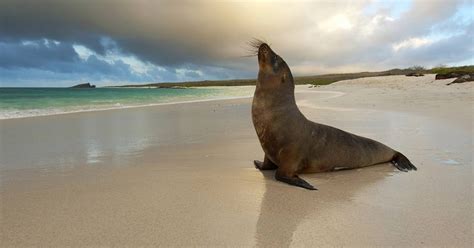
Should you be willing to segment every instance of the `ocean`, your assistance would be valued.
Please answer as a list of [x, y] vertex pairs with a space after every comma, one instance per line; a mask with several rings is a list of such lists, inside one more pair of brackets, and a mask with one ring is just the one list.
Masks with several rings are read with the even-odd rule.
[[188, 102], [249, 97], [253, 95], [254, 87], [250, 86], [227, 86], [223, 87], [210, 87], [188, 88], [172, 89], [174, 88], [99, 88], [91, 89], [57, 88], [0, 88], [0, 119], [7, 119], [49, 115], [78, 112], [125, 108], [166, 104]]

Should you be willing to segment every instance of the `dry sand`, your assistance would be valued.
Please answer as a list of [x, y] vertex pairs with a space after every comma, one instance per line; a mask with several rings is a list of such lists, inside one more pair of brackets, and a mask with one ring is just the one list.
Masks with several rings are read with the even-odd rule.
[[368, 78], [345, 81], [318, 88], [298, 87], [297, 101], [302, 111], [309, 119], [334, 126], [378, 140], [406, 154], [419, 168], [418, 172], [403, 173], [386, 164], [361, 169], [302, 176], [320, 190], [309, 191], [274, 181], [272, 172], [262, 173], [253, 167], [252, 160], [263, 158], [250, 118], [250, 98], [61, 115], [0, 121], [0, 247], [42, 246], [51, 247], [76, 246], [236, 246], [280, 247], [295, 246], [442, 246], [473, 247], [473, 111], [474, 96], [472, 83], [444, 86], [450, 80], [434, 81], [434, 74], [418, 78], [399, 76]]

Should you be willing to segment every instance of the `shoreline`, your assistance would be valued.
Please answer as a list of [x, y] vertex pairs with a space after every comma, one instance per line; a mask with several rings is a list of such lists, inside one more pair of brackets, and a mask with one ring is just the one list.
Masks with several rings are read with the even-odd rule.
[[[67, 111], [61, 110], [58, 112], [39, 114], [35, 114], [24, 116], [4, 117], [0, 116], [0, 121], [16, 119], [51, 116], [60, 115], [80, 113], [103, 111], [127, 109], [148, 107], [181, 104], [186, 104], [199, 102], [216, 101], [238, 99], [252, 98], [253, 94], [249, 96], [227, 97], [212, 98], [182, 101], [143, 104], [139, 105], [131, 105], [112, 107], [101, 107], [89, 109], [73, 110]], [[414, 79], [400, 75], [389, 75], [387, 76], [367, 77], [337, 81], [329, 85], [323, 85], [315, 87], [310, 87], [312, 84], [300, 84], [295, 86], [295, 93], [319, 93], [332, 92], [324, 90], [327, 87], [337, 88], [337, 85], [343, 85], [348, 86], [345, 82], [358, 81], [369, 81], [373, 79], [383, 78], [398, 77], [404, 78], [408, 81]], [[195, 88], [239, 88], [243, 87], [248, 88], [253, 88], [256, 86], [200, 86], [198, 87], [185, 87], [190, 89]], [[151, 87], [105, 87], [103, 88], [125, 89], [132, 88], [140, 89], [149, 88]], [[451, 79], [437, 80], [436, 81], [446, 84], [446, 82], [450, 82], [456, 80], [452, 77]], [[347, 94], [340, 91], [332, 91], [337, 95], [334, 97], [339, 97]], [[435, 74], [427, 74], [422, 77], [433, 77], [433, 82]]]
[[[69, 114], [88, 112], [115, 110], [135, 108], [148, 107], [159, 106], [163, 105], [184, 104], [199, 102], [227, 100], [246, 98], [250, 98], [254, 96], [252, 95], [249, 96], [221, 96], [213, 98], [212, 96], [205, 97], [204, 99], [184, 100], [180, 100], [167, 102], [163, 102], [147, 103], [135, 105], [123, 105], [119, 103], [114, 104], [113, 106], [109, 105], [103, 106], [98, 105], [94, 107], [86, 109], [72, 110], [67, 110], [61, 109], [56, 112], [55, 113], [56, 109], [39, 109], [21, 110], [15, 111], [21, 113], [22, 111], [28, 113], [23, 115], [17, 116], [13, 116], [6, 117], [0, 116], [0, 120], [19, 119], [26, 118], [39, 117]], [[254, 88], [254, 86], [206, 86], [202, 87], [188, 87], [185, 89], [230, 89]], [[30, 114], [27, 112], [45, 112], [47, 113], [34, 114]], [[120, 87], [116, 89], [122, 89], [127, 90], [127, 88], [120, 88]], [[80, 106], [71, 106], [74, 107], [82, 107]], [[138, 89], [143, 89], [141, 88], [135, 88]]]
[[[142, 108], [158, 106], [162, 106], [180, 104], [188, 104], [202, 102], [222, 101], [229, 100], [241, 99], [252, 98], [253, 95], [249, 96], [243, 96], [231, 97], [233, 96], [215, 98], [201, 99], [192, 100], [184, 101], [166, 102], [158, 103], [151, 103], [140, 105], [119, 106], [115, 107], [109, 107], [89, 109], [77, 110], [39, 114], [28, 116], [9, 117], [7, 118], [0, 117], [0, 121], [15, 119], [19, 119], [50, 116], [70, 114], [105, 111], [116, 110], [130, 109], [137, 108]], [[333, 93], [335, 94], [340, 93], [336, 97], [342, 96], [345, 93], [339, 92], [319, 91], [314, 88], [308, 88], [308, 90], [304, 90], [310, 85], [298, 85], [295, 89], [295, 93], [299, 93], [303, 92], [308, 93]], [[254, 88], [254, 86], [203, 86], [202, 88], [212, 88], [245, 87], [250, 87]]]
[[15, 119], [22, 119], [38, 117], [43, 117], [60, 115], [75, 114], [80, 113], [97, 112], [115, 110], [120, 110], [138, 108], [144, 108], [157, 106], [161, 106], [181, 104], [186, 104], [202, 102], [220, 101], [229, 100], [240, 99], [251, 98], [254, 96], [245, 96], [241, 97], [228, 97], [224, 98], [206, 99], [195, 100], [185, 101], [170, 102], [158, 103], [152, 103], [143, 105], [131, 106], [125, 106], [104, 108], [92, 109], [81, 110], [56, 113], [41, 114], [37, 115], [29, 116], [24, 116], [5, 118], [0, 117], [0, 121], [3, 121]]

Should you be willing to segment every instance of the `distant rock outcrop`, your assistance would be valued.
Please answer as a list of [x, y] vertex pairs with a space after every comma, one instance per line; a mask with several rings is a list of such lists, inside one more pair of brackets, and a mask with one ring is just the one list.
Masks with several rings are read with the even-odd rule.
[[438, 73], [435, 77], [436, 80], [447, 79], [453, 78], [457, 78], [457, 79], [445, 85], [449, 85], [458, 83], [462, 83], [467, 82], [474, 81], [474, 73], [472, 73], [472, 69], [471, 71], [460, 71], [454, 72]]
[[471, 82], [469, 81], [474, 81], [474, 74], [467, 74], [463, 75], [459, 77], [455, 80], [453, 82], [446, 84], [449, 85], [458, 83]]
[[91, 83], [85, 83], [81, 84], [77, 84], [77, 85], [70, 87], [73, 88], [96, 88], [96, 86], [94, 85], [89, 84]]
[[411, 73], [407, 73], [406, 76], [412, 76], [417, 77], [424, 76], [424, 74], [420, 72], [409, 72]]
[[448, 73], [438, 73], [435, 78], [436, 80], [443, 79], [456, 78], [462, 76], [462, 74], [455, 72], [450, 72]]

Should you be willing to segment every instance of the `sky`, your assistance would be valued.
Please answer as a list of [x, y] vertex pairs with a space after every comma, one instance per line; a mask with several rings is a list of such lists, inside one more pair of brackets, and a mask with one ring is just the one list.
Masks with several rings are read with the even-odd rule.
[[101, 86], [110, 85], [245, 78], [255, 78], [258, 70], [256, 57], [252, 57], [247, 43], [254, 38], [266, 41], [289, 65], [294, 75], [314, 75], [328, 73], [375, 71], [419, 65], [429, 68], [440, 65], [454, 66], [474, 64], [474, 5], [472, 0], [421, 0], [289, 1], [208, 1], [94, 0], [0, 0], [0, 87], [59, 87], [88, 82]]

